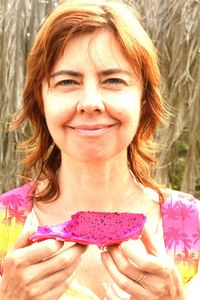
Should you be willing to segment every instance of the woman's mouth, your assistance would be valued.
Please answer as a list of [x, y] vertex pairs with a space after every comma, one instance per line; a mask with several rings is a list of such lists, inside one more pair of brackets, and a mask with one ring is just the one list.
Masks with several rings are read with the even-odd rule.
[[105, 133], [109, 131], [112, 126], [113, 128], [114, 124], [110, 125], [85, 125], [77, 126], [71, 127], [73, 126], [67, 126], [69, 127], [74, 130], [74, 131], [80, 135], [85, 136], [97, 136]]

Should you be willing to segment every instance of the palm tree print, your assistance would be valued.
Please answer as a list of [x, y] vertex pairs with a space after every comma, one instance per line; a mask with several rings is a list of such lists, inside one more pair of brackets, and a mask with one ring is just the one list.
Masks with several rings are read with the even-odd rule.
[[173, 204], [172, 202], [167, 205], [163, 207], [162, 212], [164, 216], [165, 214], [168, 219], [177, 220], [180, 218], [181, 218], [184, 220], [188, 218], [189, 219], [190, 219], [192, 214], [195, 212], [193, 206], [194, 205], [186, 205], [183, 203], [179, 201], [180, 202], [176, 202]]
[[169, 203], [169, 204], [163, 206], [162, 209], [162, 214], [168, 219], [177, 220], [179, 218], [180, 214], [180, 208], [178, 203], [175, 203], [173, 206], [173, 203]]
[[9, 209], [15, 209], [13, 210], [20, 208], [29, 208], [31, 204], [31, 201], [27, 201], [29, 200], [22, 194], [17, 194], [17, 193], [13, 195], [11, 192], [10, 196], [8, 192], [8, 196], [7, 194], [5, 198], [5, 196], [0, 199], [0, 203], [1, 202], [3, 206], [7, 207]]
[[197, 244], [198, 242], [200, 246], [200, 228], [197, 228], [196, 233], [193, 234], [193, 238], [195, 238], [195, 239], [194, 243]]
[[194, 205], [185, 205], [184, 203], [180, 202], [179, 203], [181, 212], [181, 216], [183, 220], [188, 219], [186, 218], [190, 219], [192, 214], [196, 213], [195, 212], [193, 206]]
[[176, 263], [182, 263], [180, 262], [188, 263], [190, 265], [196, 265], [196, 262], [198, 262], [198, 259], [196, 257], [195, 252], [191, 251], [192, 252], [188, 252], [186, 253], [182, 252], [177, 254], [175, 260]]
[[183, 234], [183, 239], [182, 240], [184, 248], [185, 253], [187, 254], [189, 252], [187, 251], [191, 249], [191, 245], [192, 243], [191, 239], [189, 239], [187, 234]]
[[183, 242], [186, 237], [185, 237], [183, 233], [181, 233], [179, 228], [169, 227], [165, 234], [165, 239], [166, 247], [170, 250], [174, 249], [174, 258], [176, 254], [177, 245], [178, 246], [180, 242]]
[[7, 216], [4, 220], [3, 222], [4, 222], [10, 226], [12, 222], [12, 220], [14, 220], [15, 218], [16, 223], [20, 223], [24, 224], [25, 221], [27, 216], [25, 215], [24, 211], [20, 210], [9, 209], [8, 215]]

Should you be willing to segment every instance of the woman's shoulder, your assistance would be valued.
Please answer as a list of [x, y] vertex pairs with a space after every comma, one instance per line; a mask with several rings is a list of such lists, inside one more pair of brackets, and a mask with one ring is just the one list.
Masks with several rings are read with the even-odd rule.
[[171, 220], [175, 222], [187, 222], [189, 226], [189, 222], [194, 222], [198, 223], [198, 227], [200, 224], [200, 201], [190, 194], [175, 190], [167, 189], [163, 191], [164, 199], [166, 200], [162, 203], [161, 207], [162, 215], [164, 219], [167, 219], [167, 221]]
[[17, 187], [0, 195], [0, 208], [9, 208], [26, 210], [28, 209], [29, 210], [32, 206], [32, 202], [33, 196], [35, 192], [35, 188], [33, 182], [31, 182], [18, 187]]
[[165, 189], [163, 190], [162, 190], [164, 197], [165, 200], [163, 204], [164, 206], [167, 205], [185, 205], [196, 205], [200, 204], [200, 201], [191, 194], [184, 192], [176, 190], [170, 189]]
[[165, 245], [166, 250], [168, 254], [175, 263], [181, 275], [184, 284], [188, 282], [198, 271], [198, 265], [200, 257], [200, 201], [196, 199], [193, 195], [186, 193], [169, 189], [165, 190], [163, 194], [165, 199], [161, 207], [163, 230]]

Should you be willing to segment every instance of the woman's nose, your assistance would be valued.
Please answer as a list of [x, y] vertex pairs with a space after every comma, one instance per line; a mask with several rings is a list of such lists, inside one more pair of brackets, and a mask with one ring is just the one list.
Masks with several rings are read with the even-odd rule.
[[86, 93], [83, 97], [82, 95], [82, 99], [79, 100], [77, 107], [77, 111], [82, 113], [84, 112], [91, 113], [95, 111], [104, 112], [105, 110], [105, 108], [104, 103], [102, 99], [102, 95], [100, 93], [96, 92], [97, 93]]

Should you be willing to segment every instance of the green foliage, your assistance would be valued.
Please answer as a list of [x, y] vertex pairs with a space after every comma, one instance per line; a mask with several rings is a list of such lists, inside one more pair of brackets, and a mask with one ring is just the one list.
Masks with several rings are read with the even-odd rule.
[[183, 175], [187, 157], [187, 155], [189, 147], [184, 137], [182, 137], [175, 142], [171, 149], [171, 163], [168, 170], [169, 180], [171, 185], [173, 189], [180, 190], [181, 188], [181, 184], [183, 179]]

